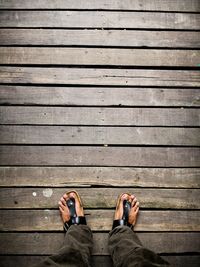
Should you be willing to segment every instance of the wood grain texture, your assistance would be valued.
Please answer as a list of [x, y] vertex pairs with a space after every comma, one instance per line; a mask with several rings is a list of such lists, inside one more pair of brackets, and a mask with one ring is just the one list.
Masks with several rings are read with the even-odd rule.
[[90, 187], [91, 185], [96, 186], [110, 186], [121, 187], [121, 181], [123, 181], [123, 186], [130, 187], [153, 187], [157, 188], [161, 187], [180, 188], [200, 188], [200, 182], [199, 178], [200, 174], [200, 168], [131, 168], [109, 167], [0, 167], [0, 186], [19, 186], [23, 187], [26, 186], [61, 187]]
[[29, 166], [27, 165], [38, 166], [81, 166], [105, 166], [142, 167], [200, 167], [200, 148], [194, 148], [150, 147], [114, 147], [98, 146], [94, 147], [76, 146], [20, 146], [14, 145], [10, 146], [2, 145], [0, 148], [0, 165], [7, 165], [9, 166], [20, 165]]
[[198, 0], [145, 0], [103, 1], [26, 0], [0, 0], [0, 75], [0, 113], [0, 219], [0, 262], [1, 267], [28, 266], [45, 256], [56, 252], [63, 242], [64, 235], [58, 209], [58, 201], [65, 191], [77, 188], [83, 200], [88, 224], [94, 230], [93, 267], [112, 266], [107, 247], [108, 232], [111, 228], [116, 200], [120, 193], [129, 191], [135, 194], [140, 202], [140, 215], [135, 229], [144, 245], [158, 253], [163, 253], [172, 265], [179, 267], [199, 267], [200, 239], [200, 196], [199, 192], [200, 154], [200, 144], [199, 134], [200, 116], [198, 107], [200, 103], [200, 77], [196, 67], [200, 64], [199, 47], [200, 5]]
[[[199, 267], [200, 257], [199, 255], [187, 255], [189, 256], [181, 255], [177, 256], [169, 255], [162, 256], [162, 257], [163, 258], [167, 261], [173, 266], [180, 267]], [[21, 256], [15, 256], [10, 259], [3, 256], [0, 258], [3, 258], [2, 261], [4, 264], [4, 261], [10, 263], [11, 261], [13, 265], [9, 265], [9, 267], [15, 267], [14, 262], [15, 259], [11, 259], [16, 257], [16, 262], [17, 262], [21, 263], [22, 261], [26, 262], [19, 266], [23, 267], [27, 267], [24, 264], [27, 263], [30, 257], [30, 260], [36, 263], [38, 263], [42, 260], [42, 256], [25, 256], [20, 259]], [[108, 256], [103, 255], [105, 256], [95, 255], [97, 256], [92, 256], [92, 266], [97, 267], [103, 267], [101, 266], [108, 267], [113, 267], [113, 265], [111, 257], [107, 255]], [[4, 266], [7, 267], [7, 265]], [[44, 255], [43, 258], [45, 257]]]
[[[50, 231], [59, 231], [63, 232], [63, 226], [61, 220], [60, 215], [58, 210], [1, 210], [0, 213], [1, 218], [0, 227], [0, 231], [43, 231], [41, 232]], [[133, 230], [138, 231], [153, 231], [158, 232], [171, 231], [200, 231], [200, 211], [140, 211], [137, 223]], [[92, 231], [109, 231], [112, 229], [113, 215], [113, 211], [107, 210], [86, 210], [85, 213], [87, 222]], [[13, 217], [15, 218], [13, 222]]]
[[102, 85], [133, 86], [163, 86], [196, 87], [200, 87], [200, 78], [199, 71], [173, 70], [154, 70], [146, 69], [148, 70], [138, 69], [115, 69], [81, 68], [41, 68], [37, 67], [33, 68], [29, 67], [0, 67], [0, 75], [1, 83], [37, 84], [82, 85]]
[[99, 106], [161, 106], [185, 107], [200, 106], [200, 89], [177, 89], [169, 88], [171, 89], [159, 88], [138, 88], [114, 87], [116, 88], [108, 87], [67, 87], [45, 87], [23, 86], [12, 86], [0, 85], [0, 104], [15, 105], [62, 105], [79, 106], [77, 105], [86, 106], [88, 105]]
[[[60, 248], [63, 243], [64, 237], [64, 233], [0, 233], [0, 244], [1, 242], [0, 254], [17, 254], [42, 255], [46, 254], [47, 255], [52, 254]], [[200, 242], [200, 233], [138, 233], [138, 236], [144, 245], [146, 247], [158, 253], [170, 253], [199, 252]], [[93, 255], [109, 255], [107, 245], [108, 233], [94, 233], [93, 237], [94, 239]]]
[[[134, 194], [137, 198], [140, 203], [140, 208], [159, 209], [200, 209], [200, 195], [198, 189], [147, 189], [135, 188], [129, 187], [131, 188], [90, 188], [89, 190], [90, 194], [88, 194], [88, 188], [79, 188], [78, 191], [82, 197], [83, 203], [85, 208], [103, 208], [101, 209], [110, 208], [114, 208], [116, 205], [116, 201], [119, 195], [123, 192], [129, 192]], [[20, 209], [24, 208], [29, 209], [35, 208], [46, 209], [50, 209], [54, 208], [58, 209], [58, 201], [64, 193], [64, 192], [69, 191], [74, 189], [72, 188], [67, 188], [67, 190], [60, 188], [0, 188], [1, 197], [0, 204], [0, 208], [5, 209]]]
[[[0, 256], [0, 260], [2, 267], [14, 267], [18, 266], [23, 267], [27, 267], [29, 263], [29, 265], [39, 264], [40, 262], [46, 258], [46, 256], [21, 256], [17, 255], [13, 256], [9, 255], [10, 256]], [[198, 255], [191, 255], [187, 256], [183, 255], [179, 256], [172, 256], [166, 255], [168, 256], [163, 256], [161, 257], [165, 259], [173, 265], [171, 266], [182, 267], [199, 267], [200, 256]], [[108, 267], [113, 267], [112, 261], [109, 255], [105, 256], [95, 255], [97, 256], [92, 256], [92, 266], [97, 267], [103, 267], [101, 266]]]
[[[115, 65], [124, 66], [154, 66], [175, 67], [179, 66], [186, 67], [197, 67], [200, 61], [200, 52], [197, 50], [170, 50], [148, 49], [131, 49], [101, 48], [46, 48], [36, 47], [38, 48], [30, 47], [0, 47], [0, 64], [35, 65], [90, 65], [117, 66]], [[143, 57], [144, 53], [146, 57]]]
[[87, 45], [88, 46], [105, 46], [138, 47], [161, 47], [192, 48], [199, 48], [200, 46], [199, 42], [200, 36], [200, 32], [180, 31], [156, 31], [134, 30], [130, 31], [120, 30], [91, 30], [77, 30], [37, 29], [8, 29], [0, 29], [0, 45], [46, 45], [51, 46], [56, 45], [79, 46]]
[[165, 145], [174, 146], [178, 145], [193, 146], [200, 146], [200, 128], [186, 128], [144, 127], [94, 127], [60, 126], [20, 126], [0, 125], [0, 144], [68, 144], [66, 145], [73, 144], [77, 145], [80, 144], [99, 144], [106, 145], [104, 144], [131, 145]]
[[98, 125], [133, 126], [200, 126], [200, 109], [169, 108], [167, 109], [157, 108], [98, 108], [88, 107], [90, 108], [82, 107], [77, 108], [75, 107], [24, 107], [0, 106], [0, 124], [27, 124], [64, 125]]
[[132, 12], [92, 11], [94, 12], [86, 11], [36, 11], [38, 12], [30, 11], [0, 11], [0, 27], [20, 27], [27, 28], [31, 27], [36, 28], [44, 27], [63, 28], [110, 28], [124, 28], [128, 29], [132, 28], [137, 29], [143, 28], [158, 29], [179, 29], [200, 30], [200, 19], [198, 14], [181, 13], [137, 12]]
[[169, 11], [198, 12], [200, 8], [198, 0], [190, 0], [190, 3], [186, 0], [152, 0], [137, 0], [131, 1], [127, 0], [121, 1], [117, 0], [110, 0], [108, 1], [104, 0], [98, 1], [100, 0], [92, 0], [86, 1], [80, 0], [76, 1], [68, 0], [69, 1], [61, 0], [56, 1], [52, 0], [44, 0], [42, 1], [36, 0], [33, 2], [30, 0], [18, 0], [17, 2], [14, 0], [1, 0], [0, 5], [1, 9], [90, 9], [96, 9], [100, 10], [104, 9], [109, 10], [109, 9], [114, 10], [143, 10], [148, 11], [146, 10], [161, 11]]

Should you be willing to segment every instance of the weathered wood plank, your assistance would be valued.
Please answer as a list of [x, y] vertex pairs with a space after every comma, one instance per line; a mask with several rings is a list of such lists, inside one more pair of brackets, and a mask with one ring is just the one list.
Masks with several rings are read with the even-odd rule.
[[37, 84], [41, 84], [80, 85], [106, 85], [129, 86], [173, 86], [196, 87], [200, 87], [200, 78], [199, 71], [168, 70], [130, 69], [116, 69], [82, 68], [41, 68], [37, 67], [33, 68], [29, 67], [0, 67], [0, 75], [1, 83]]
[[111, 9], [112, 10], [142, 10], [149, 11], [147, 10], [160, 11], [165, 11], [194, 12], [198, 12], [200, 8], [198, 0], [190, 0], [190, 3], [186, 0], [153, 0], [155, 1], [149, 0], [137, 0], [133, 1], [125, 0], [122, 2], [118, 0], [111, 0], [107, 1], [105, 0], [101, 1], [97, 0], [92, 0], [86, 1], [80, 0], [76, 1], [68, 0], [69, 1], [61, 0], [56, 1], [52, 0], [44, 0], [42, 1], [36, 0], [33, 2], [30, 0], [18, 0], [17, 2], [13, 0], [0, 0], [0, 9], [89, 9], [87, 10], [94, 9], [103, 10], [103, 9], [107, 10]]
[[[0, 250], [0, 254], [17, 254], [42, 255], [46, 254], [46, 255], [54, 253], [60, 248], [63, 243], [64, 237], [64, 233], [0, 233], [0, 241], [1, 245]], [[200, 251], [200, 233], [139, 233], [138, 236], [141, 240], [144, 246], [158, 253], [173, 253], [196, 252]], [[93, 255], [109, 255], [107, 246], [108, 234], [106, 233], [93, 233], [94, 240]]]
[[15, 64], [48, 65], [102, 65], [117, 66], [115, 65], [124, 66], [163, 66], [167, 67], [172, 66], [174, 67], [179, 66], [185, 67], [187, 66], [194, 67], [198, 66], [200, 59], [200, 52], [197, 50], [176, 50], [144, 49], [127, 49], [105, 48], [66, 48], [58, 47], [60, 48], [28, 47], [0, 47], [0, 64]]
[[187, 256], [182, 255], [180, 256], [161, 256], [165, 259], [173, 266], [180, 267], [184, 266], [185, 267], [198, 267], [199, 265], [200, 260], [200, 256], [198, 255], [191, 256], [193, 255]]
[[80, 46], [86, 45], [91, 46], [102, 46], [143, 47], [154, 47], [199, 48], [200, 46], [200, 32], [180, 31], [142, 31], [109, 30], [72, 30], [40, 29], [8, 29], [0, 29], [0, 45], [46, 45], [50, 46], [57, 45]]
[[151, 187], [189, 188], [200, 188], [200, 168], [131, 168], [109, 167], [0, 167], [0, 186], [29, 186], [71, 187], [96, 186], [111, 186], [120, 187], [123, 179], [123, 186], [130, 187]]
[[[188, 255], [190, 256], [181, 255], [175, 256], [169, 255], [165, 256], [162, 256], [162, 259], [163, 258], [167, 261], [173, 266], [180, 267], [199, 267], [200, 257], [199, 255]], [[113, 267], [113, 264], [110, 256], [92, 256], [92, 266], [97, 267], [103, 267], [101, 266], [108, 267]], [[37, 263], [41, 261], [42, 259], [37, 256], [28, 256], [27, 258], [28, 258], [30, 257], [33, 262], [34, 259], [36, 264]], [[28, 259], [26, 259], [26, 256], [24, 256], [23, 259], [27, 264], [28, 260]], [[21, 256], [17, 257], [16, 255], [16, 260], [17, 260], [20, 262], [23, 260], [17, 259]], [[13, 265], [9, 266], [10, 267], [15, 267], [16, 265], [17, 264]], [[9, 262], [13, 260], [11, 259], [10, 261], [8, 257], [7, 261]], [[24, 265], [20, 265], [20, 267], [27, 267]], [[6, 264], [5, 267], [7, 267]]]
[[167, 109], [159, 108], [98, 108], [88, 107], [90, 108], [82, 107], [77, 108], [75, 107], [28, 107], [0, 106], [0, 124], [32, 124], [65, 125], [112, 125], [119, 126], [123, 125], [130, 126], [200, 126], [200, 109], [169, 108]]
[[118, 87], [114, 88], [110, 87], [105, 88], [105, 87], [98, 88], [98, 87], [47, 87], [19, 86], [12, 86], [0, 85], [0, 104], [40, 105], [75, 105], [88, 106], [86, 105], [101, 106], [172, 106], [177, 107], [175, 106], [185, 107], [200, 106], [200, 89], [187, 89], [141, 88], [122, 88]]
[[[141, 208], [170, 209], [200, 209], [200, 195], [198, 189], [158, 189], [118, 188], [96, 188], [90, 188], [90, 194], [88, 194], [88, 188], [79, 188], [78, 191], [82, 197], [85, 208], [114, 208], [116, 204], [117, 197], [122, 193], [128, 191], [132, 193], [136, 196], [140, 203]], [[58, 201], [65, 191], [69, 191], [73, 188], [68, 188], [67, 190], [59, 188], [0, 188], [1, 197], [0, 204], [0, 208], [4, 209], [11, 208], [17, 209], [24, 208], [42, 208], [49, 209], [54, 208], [58, 209]]]
[[[22, 256], [17, 255], [13, 256], [9, 255], [10, 256], [0, 256], [0, 260], [2, 267], [14, 267], [18, 266], [22, 267], [26, 267], [29, 265], [39, 264], [38, 263], [46, 258], [46, 256]], [[187, 256], [183, 255], [178, 255], [180, 256], [163, 256], [161, 257], [165, 259], [173, 265], [171, 266], [182, 267], [199, 267], [200, 256], [198, 255], [191, 255]], [[103, 267], [101, 266], [108, 267], [112, 267], [112, 261], [110, 257], [111, 256], [100, 256], [96, 255], [98, 256], [92, 256], [92, 266], [97, 267]]]
[[[51, 210], [1, 210], [0, 213], [1, 220], [0, 225], [0, 231], [41, 231], [43, 232], [48, 231], [63, 231], [63, 226], [60, 217], [59, 211]], [[137, 223], [135, 227], [134, 226], [135, 231], [154, 231], [158, 232], [167, 231], [200, 231], [200, 211], [140, 211]], [[85, 213], [88, 225], [90, 226], [93, 231], [109, 231], [112, 229], [113, 213], [115, 212], [108, 210], [86, 210]]]
[[135, 145], [175, 145], [196, 146], [200, 146], [200, 128], [186, 128], [144, 127], [88, 127], [66, 126], [20, 126], [0, 125], [0, 144], [77, 144], [100, 144]]
[[32, 27], [37, 28], [39, 27], [74, 28], [134, 28], [134, 29], [138, 28], [165, 29], [185, 29], [196, 30], [200, 29], [200, 18], [198, 14], [181, 13], [137, 12], [119, 12], [105, 11], [107, 12], [99, 11], [50, 11], [36, 11], [38, 12], [30, 11], [0, 11], [0, 27], [20, 27], [27, 28]]
[[[13, 256], [9, 255], [1, 255], [0, 257], [1, 267], [14, 267], [18, 266], [23, 267], [31, 266], [35, 264], [39, 264], [40, 262], [46, 258], [46, 256], [27, 256], [17, 255]], [[101, 257], [105, 257], [105, 263], [106, 265], [110, 258], [107, 256], [93, 256], [94, 257], [98, 257], [97, 261], [99, 262], [99, 261], [103, 260]], [[98, 263], [97, 263], [95, 267], [98, 267]], [[99, 260], [99, 257], [101, 258]], [[104, 266], [107, 267], [107, 265]], [[111, 264], [110, 266], [112, 266]]]
[[[19, 255], [11, 256], [12, 255], [6, 256], [7, 255], [3, 256], [1, 254], [0, 258], [1, 266], [4, 267], [14, 267], [18, 266], [22, 267], [26, 267], [29, 265], [33, 266], [31, 265], [37, 264], [46, 258], [46, 256], [23, 256]], [[173, 265], [171, 266], [182, 267], [199, 267], [200, 256], [198, 255], [191, 255], [187, 256], [183, 255], [175, 256], [168, 256], [170, 255], [161, 257], [165, 259]], [[96, 255], [98, 256], [92, 256], [92, 266], [97, 267], [103, 267], [101, 266], [108, 267], [112, 267], [112, 261], [110, 257], [111, 256], [100, 256]]]
[[0, 148], [0, 165], [5, 165], [12, 166], [17, 165], [47, 166], [90, 166], [104, 166], [141, 167], [139, 166], [148, 167], [200, 167], [200, 148], [189, 148], [155, 147], [114, 147], [98, 146], [94, 147], [88, 146], [30, 146], [32, 145], [20, 146], [14, 145], [10, 146], [2, 145]]
[[[167, 261], [173, 266], [180, 267], [199, 267], [200, 257], [199, 255], [191, 255], [187, 256], [183, 255], [174, 256], [169, 255], [165, 256], [162, 256], [162, 259], [163, 258]], [[113, 264], [110, 256], [92, 256], [92, 266], [97, 267], [103, 267], [101, 266], [108, 267], [113, 267]], [[29, 260], [35, 260], [35, 263], [37, 263], [41, 261], [42, 259], [37, 256], [28, 256], [24, 256], [23, 259], [27, 264], [28, 260], [28, 259], [26, 258], [32, 258]], [[22, 258], [20, 261], [20, 258], [16, 256], [16, 262], [22, 262]], [[12, 261], [12, 259], [10, 260], [5, 257], [5, 261], [6, 259], [8, 262]], [[16, 265], [17, 264], [13, 265], [9, 266], [10, 267], [15, 267]], [[20, 267], [25, 267], [25, 265], [20, 265]], [[45, 257], [44, 255], [43, 258]]]

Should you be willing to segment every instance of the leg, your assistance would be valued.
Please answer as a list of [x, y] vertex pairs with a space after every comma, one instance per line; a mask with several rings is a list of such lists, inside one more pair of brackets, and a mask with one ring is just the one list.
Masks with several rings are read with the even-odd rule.
[[[60, 250], [55, 254], [47, 258], [39, 264], [34, 267], [43, 267], [47, 266], [54, 267], [86, 267], [90, 266], [90, 259], [91, 251], [93, 246], [92, 233], [90, 229], [87, 225], [83, 225], [71, 225], [67, 231], [64, 240], [64, 242]], [[77, 216], [84, 216], [84, 213], [82, 205], [79, 200], [76, 194], [72, 191], [71, 195], [64, 194], [64, 196], [60, 199], [59, 203], [59, 207], [61, 214], [62, 219], [64, 223], [69, 222], [70, 218], [70, 213], [68, 208], [65, 202], [72, 196], [75, 200], [75, 208]]]
[[159, 256], [153, 252], [143, 247], [142, 243], [140, 241], [134, 232], [133, 228], [136, 222], [139, 209], [139, 204], [136, 198], [132, 195], [127, 194], [123, 194], [120, 199], [116, 208], [115, 216], [115, 220], [121, 220], [123, 216], [124, 211], [123, 204], [124, 200], [128, 200], [130, 203], [131, 210], [130, 208], [128, 219], [128, 223], [131, 227], [123, 225], [115, 227], [109, 234], [109, 242], [108, 247], [115, 267], [140, 267], [166, 266], [170, 265]]

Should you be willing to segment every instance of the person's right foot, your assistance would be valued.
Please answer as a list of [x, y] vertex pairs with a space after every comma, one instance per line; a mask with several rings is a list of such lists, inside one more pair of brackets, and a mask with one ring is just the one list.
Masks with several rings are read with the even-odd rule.
[[139, 203], [134, 195], [130, 195], [125, 193], [121, 195], [116, 207], [115, 215], [114, 216], [114, 220], [118, 220], [122, 219], [123, 213], [123, 203], [125, 199], [131, 203], [131, 210], [130, 208], [128, 223], [134, 226], [136, 224], [138, 212], [139, 210]]

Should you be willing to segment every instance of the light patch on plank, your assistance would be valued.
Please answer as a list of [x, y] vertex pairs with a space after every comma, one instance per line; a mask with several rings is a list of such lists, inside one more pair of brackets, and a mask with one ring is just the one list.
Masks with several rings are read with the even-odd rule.
[[43, 191], [43, 196], [47, 197], [51, 197], [53, 193], [53, 190], [49, 188], [45, 189]]
[[34, 192], [31, 194], [35, 197], [38, 195], [36, 194], [38, 193]]

